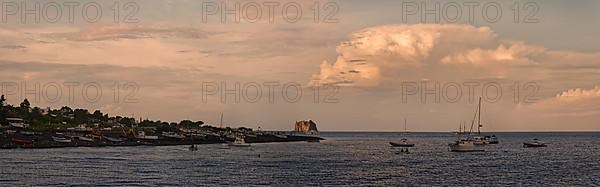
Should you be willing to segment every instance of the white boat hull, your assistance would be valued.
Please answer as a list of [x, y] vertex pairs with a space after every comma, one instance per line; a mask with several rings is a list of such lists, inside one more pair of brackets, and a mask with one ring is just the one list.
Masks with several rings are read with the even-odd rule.
[[94, 142], [95, 141], [91, 138], [85, 137], [78, 137], [79, 140], [90, 142]]
[[63, 143], [70, 143], [73, 142], [69, 139], [61, 138], [54, 138], [52, 139], [56, 142]]
[[477, 147], [475, 145], [473, 142], [457, 142], [449, 144], [449, 148], [451, 152], [480, 152], [484, 151], [484, 150]]

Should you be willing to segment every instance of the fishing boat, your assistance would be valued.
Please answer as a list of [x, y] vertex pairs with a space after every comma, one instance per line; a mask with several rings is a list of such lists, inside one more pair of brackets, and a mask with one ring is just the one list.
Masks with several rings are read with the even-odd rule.
[[[406, 138], [402, 138], [401, 140], [400, 138], [400, 142], [389, 142], [390, 145], [394, 147], [414, 147], [415, 145], [415, 144], [408, 142], [410, 141]], [[407, 121], [408, 120], [404, 119], [405, 123], [404, 124], [405, 134], [407, 131]]]
[[56, 137], [54, 136], [52, 137], [53, 141], [61, 143], [71, 143], [72, 141], [73, 140], [62, 137]]
[[248, 147], [252, 146], [248, 143], [246, 143], [243, 137], [236, 137], [235, 141], [233, 142], [228, 142], [229, 147], [230, 146], [237, 147]]
[[523, 147], [527, 148], [534, 147], [547, 147], [547, 145], [543, 142], [542, 142], [537, 139], [533, 139], [532, 141], [526, 142], [523, 143]]

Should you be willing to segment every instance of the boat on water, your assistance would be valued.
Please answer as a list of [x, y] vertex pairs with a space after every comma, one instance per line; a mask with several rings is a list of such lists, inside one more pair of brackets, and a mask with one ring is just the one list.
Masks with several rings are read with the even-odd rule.
[[25, 128], [29, 126], [23, 119], [19, 118], [6, 118], [6, 120], [10, 126], [17, 128]]
[[25, 146], [29, 146], [33, 144], [33, 140], [30, 138], [23, 136], [14, 136], [11, 140], [14, 145]]
[[[403, 138], [398, 142], [389, 142], [390, 145], [394, 147], [414, 147], [415, 145], [414, 143], [410, 143], [408, 139], [407, 138]], [[408, 120], [404, 119], [405, 123], [404, 124], [405, 134], [407, 131], [407, 121]]]
[[94, 142], [93, 138], [82, 136], [78, 136], [77, 139], [88, 142]]
[[409, 141], [407, 140], [409, 139], [403, 138], [399, 141], [401, 142], [389, 142], [390, 145], [394, 147], [413, 147], [416, 145], [412, 143], [407, 142]]
[[62, 137], [58, 137], [54, 136], [52, 137], [53, 141], [61, 143], [71, 143], [72, 141], [73, 140], [66, 138]]
[[459, 126], [459, 130], [456, 134], [456, 140], [453, 142], [448, 144], [450, 152], [477, 152], [486, 151], [480, 147], [482, 146], [476, 146], [475, 142], [470, 135], [472, 133], [466, 133], [465, 129], [461, 129]]
[[480, 148], [480, 147], [475, 145], [474, 141], [470, 139], [458, 139], [454, 142], [449, 144], [449, 148], [451, 152], [481, 152], [486, 150]]
[[[472, 139], [475, 145], [499, 144], [498, 138], [494, 135], [489, 136], [485, 136], [481, 134], [481, 128], [483, 127], [483, 123], [481, 121], [481, 115], [482, 101], [480, 96], [479, 98], [477, 110], [471, 124], [471, 132], [468, 133], [472, 135], [471, 141]], [[473, 126], [474, 126], [475, 118], [477, 118], [477, 132], [475, 133], [472, 132]]]
[[236, 137], [235, 141], [233, 142], [228, 142], [229, 147], [230, 146], [237, 147], [249, 147], [252, 145], [250, 144], [245, 142], [244, 138], [242, 137]]
[[157, 140], [160, 138], [157, 136], [152, 136], [146, 135], [144, 131], [139, 131], [137, 135], [135, 137], [136, 139], [149, 140]]
[[123, 140], [119, 138], [117, 138], [106, 136], [102, 136], [103, 139], [110, 142], [123, 142]]
[[491, 144], [499, 144], [499, 142], [498, 138], [494, 135], [490, 136], [485, 136], [487, 137], [484, 137], [488, 139], [488, 143]]
[[523, 145], [524, 148], [539, 147], [547, 147], [547, 145], [543, 142], [537, 139], [533, 139], [533, 140], [528, 142], [524, 142]]
[[274, 134], [272, 135], [278, 138], [281, 138], [284, 139], [289, 137], [286, 135], [276, 134]]

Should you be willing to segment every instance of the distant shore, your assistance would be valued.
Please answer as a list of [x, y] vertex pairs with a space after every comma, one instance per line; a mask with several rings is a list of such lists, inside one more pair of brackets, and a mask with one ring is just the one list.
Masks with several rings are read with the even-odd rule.
[[[140, 146], [168, 146], [181, 145], [204, 144], [215, 144], [231, 142], [236, 139], [217, 136], [208, 136], [202, 139], [195, 139], [189, 138], [177, 139], [165, 137], [161, 137], [156, 140], [147, 140], [135, 138], [121, 138], [119, 142], [105, 140], [104, 138], [94, 139], [91, 141], [84, 141], [76, 138], [68, 139], [72, 142], [67, 143], [57, 142], [52, 139], [52, 136], [46, 135], [34, 135], [27, 137], [32, 140], [31, 144], [15, 144], [15, 138], [23, 138], [22, 135], [8, 135], [4, 134], [0, 136], [0, 149], [13, 149], [17, 148], [32, 149], [64, 148], [71, 147], [95, 147]], [[323, 138], [314, 136], [288, 135], [283, 136], [281, 135], [264, 134], [262, 135], [258, 135], [248, 136], [244, 138], [247, 143], [262, 143], [285, 142], [300, 142], [304, 141], [308, 142], [325, 140]]]

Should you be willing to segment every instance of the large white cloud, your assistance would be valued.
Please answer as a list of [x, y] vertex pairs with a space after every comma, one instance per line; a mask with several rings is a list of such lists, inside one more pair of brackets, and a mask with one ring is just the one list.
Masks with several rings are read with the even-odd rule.
[[[469, 25], [451, 24], [416, 24], [412, 25], [388, 25], [367, 28], [353, 33], [350, 39], [338, 45], [337, 49], [338, 57], [334, 63], [323, 62], [320, 72], [313, 75], [312, 83], [344, 83], [341, 85], [366, 86], [376, 86], [390, 83], [406, 74], [415, 73], [425, 80], [435, 76], [441, 80], [479, 79], [496, 79], [541, 80], [547, 77], [548, 71], [543, 68], [579, 65], [592, 65], [600, 55], [599, 53], [582, 53], [567, 51], [555, 51], [520, 41], [502, 38], [488, 27], [477, 27]], [[522, 67], [536, 67], [536, 69], [527, 69]]]

